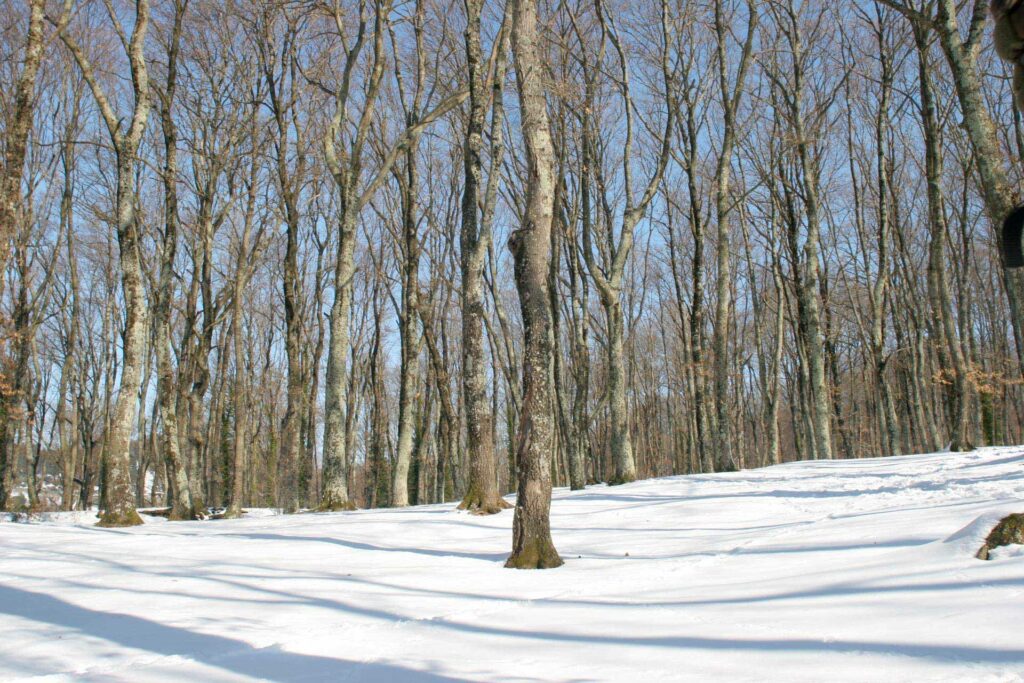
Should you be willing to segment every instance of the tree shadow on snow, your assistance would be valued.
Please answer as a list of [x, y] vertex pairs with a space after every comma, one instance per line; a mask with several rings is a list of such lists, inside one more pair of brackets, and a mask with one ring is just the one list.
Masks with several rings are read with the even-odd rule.
[[445, 558], [456, 558], [474, 559], [494, 562], [503, 561], [508, 557], [508, 552], [492, 553], [481, 553], [463, 552], [447, 549], [439, 550], [410, 546], [381, 546], [362, 542], [330, 537], [322, 537], [302, 536], [260, 532], [256, 533], [225, 533], [220, 536], [224, 536], [254, 540], [281, 541], [291, 542], [300, 541], [331, 544], [355, 550], [362, 550], [376, 552], [408, 553], [422, 555]]
[[342, 659], [288, 652], [277, 647], [257, 648], [248, 643], [219, 635], [199, 633], [126, 614], [104, 612], [81, 607], [44, 594], [0, 585], [0, 613], [74, 630], [84, 635], [102, 639], [127, 647], [165, 656], [178, 656], [244, 676], [270, 681], [333, 680], [355, 676], [358, 680], [379, 681], [401, 680], [422, 683], [449, 683], [465, 680], [384, 663], [350, 661]]
[[[0, 612], [60, 626], [126, 646], [168, 656], [177, 655], [242, 675], [278, 681], [298, 679], [331, 680], [353, 673], [360, 680], [410, 680], [430, 683], [460, 680], [432, 673], [385, 664], [352, 662], [346, 660], [287, 652], [277, 648], [258, 649], [247, 643], [222, 636], [202, 634], [129, 615], [105, 613], [74, 605], [49, 596], [0, 585]], [[512, 629], [493, 624], [465, 623], [442, 617], [431, 619], [423, 626], [475, 637], [522, 639], [604, 646], [651, 647], [690, 651], [802, 652], [828, 654], [885, 654], [932, 660], [1004, 664], [1024, 664], [1024, 650], [967, 645], [834, 639], [829, 641], [805, 638], [774, 638], [754, 639], [712, 638], [679, 634], [639, 636]], [[740, 604], [873, 593], [878, 594], [961, 589], [973, 585], [966, 582], [887, 586], [830, 585], [818, 589], [720, 599], [625, 604], [607, 601], [545, 598], [530, 601], [539, 605], [567, 604], [594, 607], [654, 607], [684, 609], [688, 606]], [[284, 599], [283, 603], [305, 604], [347, 614], [400, 623], [412, 617], [320, 596], [311, 596], [209, 576], [208, 580]], [[987, 586], [1021, 586], [1021, 580], [986, 580]], [[446, 592], [427, 589], [419, 592]]]

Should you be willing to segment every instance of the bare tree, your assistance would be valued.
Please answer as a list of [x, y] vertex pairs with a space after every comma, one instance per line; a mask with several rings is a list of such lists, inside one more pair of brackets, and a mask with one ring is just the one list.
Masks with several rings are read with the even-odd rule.
[[551, 492], [550, 460], [555, 429], [552, 410], [551, 345], [551, 312], [549, 308], [548, 277], [555, 188], [552, 145], [545, 96], [536, 0], [513, 0], [511, 7], [511, 36], [521, 113], [521, 125], [528, 171], [523, 224], [508, 240], [515, 259], [515, 274], [524, 324], [523, 403], [516, 441], [519, 482], [513, 529], [513, 549], [505, 567], [525, 569], [558, 567], [563, 563], [552, 543], [549, 520]]
[[[120, 386], [104, 449], [103, 506], [99, 522], [100, 526], [129, 526], [143, 523], [136, 512], [131, 482], [131, 441], [142, 371], [147, 364], [144, 352], [148, 316], [141, 273], [139, 218], [136, 211], [135, 171], [138, 161], [137, 156], [150, 110], [149, 80], [144, 48], [149, 19], [149, 0], [136, 0], [134, 23], [130, 37], [126, 35], [117, 16], [111, 13], [110, 19], [127, 55], [132, 84], [133, 106], [127, 129], [116, 112], [85, 51], [67, 29], [64, 21], [57, 22], [61, 40], [71, 53], [90, 89], [107, 129], [116, 156], [117, 176], [114, 217], [117, 231], [125, 312]], [[71, 0], [67, 1], [65, 9], [69, 13]]]
[[[467, 446], [470, 469], [467, 493], [458, 507], [482, 514], [493, 514], [510, 506], [499, 495], [491, 432], [493, 419], [486, 393], [487, 373], [483, 336], [484, 302], [483, 277], [484, 260], [492, 238], [491, 227], [500, 176], [499, 170], [503, 151], [503, 90], [506, 73], [508, 32], [504, 21], [495, 43], [493, 73], [485, 71], [481, 46], [481, 15], [484, 4], [482, 0], [466, 0], [467, 26], [465, 34], [469, 96], [469, 112], [463, 149], [464, 175], [460, 237], [462, 290], [462, 329], [463, 399], [465, 403]], [[480, 192], [483, 168], [483, 153], [488, 84], [492, 103], [490, 131], [490, 151], [491, 167], [483, 196]]]

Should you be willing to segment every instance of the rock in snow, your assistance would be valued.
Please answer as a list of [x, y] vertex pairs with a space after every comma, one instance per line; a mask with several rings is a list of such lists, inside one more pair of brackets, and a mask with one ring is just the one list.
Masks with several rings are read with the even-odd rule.
[[552, 514], [553, 538], [567, 564], [556, 570], [527, 572], [501, 568], [510, 544], [512, 512], [484, 518], [454, 511], [454, 504], [403, 509], [289, 516], [253, 515], [237, 521], [153, 522], [133, 529], [97, 529], [85, 515], [51, 515], [42, 523], [0, 524], [0, 680], [241, 681], [411, 681], [944, 680], [1024, 681], [1024, 553], [1019, 545], [997, 549], [987, 562], [973, 556], [997, 520], [1012, 512], [1024, 512], [1024, 448], [863, 460], [806, 462], [728, 474], [675, 477], [580, 492], [556, 491]]

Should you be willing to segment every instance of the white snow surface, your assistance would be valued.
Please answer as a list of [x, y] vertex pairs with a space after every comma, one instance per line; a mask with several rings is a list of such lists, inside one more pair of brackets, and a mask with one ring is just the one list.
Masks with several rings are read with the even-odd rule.
[[553, 537], [567, 564], [552, 571], [517, 571], [502, 568], [510, 545], [512, 511], [485, 518], [454, 511], [454, 505], [182, 523], [155, 521], [130, 529], [99, 529], [81, 514], [30, 524], [0, 523], [0, 680], [94, 681], [654, 681], [687, 680], [1024, 681], [1024, 554], [1019, 546], [1001, 549], [987, 562], [973, 556], [996, 520], [1011, 511], [1024, 512], [1024, 447], [866, 460], [805, 462], [731, 474], [670, 477], [611, 488], [595, 486], [581, 492], [555, 491], [552, 513]]

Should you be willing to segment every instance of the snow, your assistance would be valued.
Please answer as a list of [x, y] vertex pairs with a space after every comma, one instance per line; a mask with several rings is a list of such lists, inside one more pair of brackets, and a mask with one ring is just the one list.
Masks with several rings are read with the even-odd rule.
[[749, 680], [1024, 681], [1024, 553], [1020, 546], [997, 550], [989, 562], [973, 557], [991, 526], [1008, 511], [1024, 512], [1024, 448], [864, 460], [807, 462], [731, 474], [676, 477], [580, 492], [556, 491], [552, 512], [553, 537], [567, 564], [554, 571], [517, 571], [501, 568], [510, 545], [511, 511], [487, 518], [455, 512], [454, 505], [182, 523], [151, 520], [143, 527], [110, 530], [93, 527], [88, 515], [55, 515], [35, 524], [0, 524], [0, 680], [233, 681], [260, 679], [279, 681], [582, 681]]

